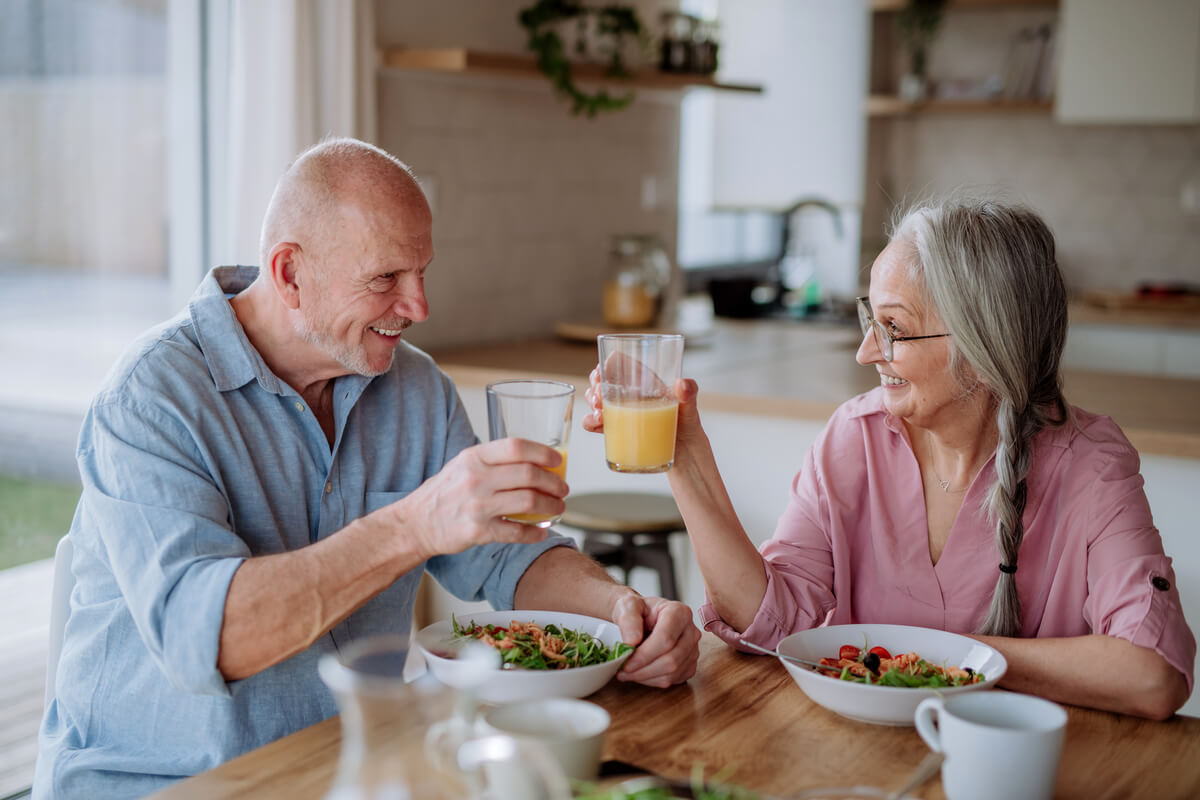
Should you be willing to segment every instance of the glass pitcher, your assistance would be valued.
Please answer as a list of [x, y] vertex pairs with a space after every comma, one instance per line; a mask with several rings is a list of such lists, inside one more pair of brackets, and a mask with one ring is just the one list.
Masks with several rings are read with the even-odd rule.
[[[342, 744], [336, 774], [324, 800], [570, 800], [569, 784], [560, 767], [543, 750], [530, 743], [503, 736], [475, 734], [474, 717], [476, 704], [469, 689], [463, 693], [444, 686], [428, 675], [407, 683], [402, 676], [410, 647], [407, 636], [377, 636], [361, 640], [343, 649], [340, 657], [328, 653], [319, 662], [319, 674], [336, 698], [342, 725]], [[516, 766], [526, 778], [521, 798], [512, 794], [511, 787], [498, 785], [498, 777], [515, 771], [495, 768], [501, 766]], [[482, 681], [493, 665], [486, 665], [479, 670]]]

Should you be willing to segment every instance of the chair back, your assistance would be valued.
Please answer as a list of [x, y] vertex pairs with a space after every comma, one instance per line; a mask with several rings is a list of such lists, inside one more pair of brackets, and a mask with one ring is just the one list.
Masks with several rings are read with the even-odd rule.
[[57, 665], [60, 658], [66, 625], [70, 612], [70, 599], [75, 581], [72, 569], [73, 546], [68, 534], [60, 539], [55, 551], [49, 629], [49, 641], [45, 685], [44, 707], [48, 707], [55, 694], [55, 685]]

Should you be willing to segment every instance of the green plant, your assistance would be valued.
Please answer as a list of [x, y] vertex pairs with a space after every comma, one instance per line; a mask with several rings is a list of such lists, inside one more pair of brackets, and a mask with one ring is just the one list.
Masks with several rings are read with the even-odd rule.
[[[639, 37], [643, 30], [634, 8], [612, 4], [597, 8], [585, 6], [580, 0], [539, 0], [518, 14], [519, 23], [528, 31], [528, 47], [536, 55], [538, 67], [550, 80], [556, 91], [568, 97], [572, 102], [571, 114], [583, 113], [592, 118], [600, 111], [614, 111], [625, 107], [634, 99], [633, 91], [616, 97], [603, 88], [591, 94], [580, 90], [573, 81], [571, 67], [563, 40], [556, 29], [558, 23], [576, 19], [581, 33], [587, 30], [589, 18], [594, 20], [596, 33], [607, 46], [606, 76], [626, 77], [628, 73], [621, 54], [625, 36]], [[582, 34], [576, 41], [576, 55], [581, 55], [586, 45]]]
[[928, 47], [935, 37], [940, 26], [947, 0], [908, 0], [907, 5], [898, 13], [897, 22], [898, 31], [911, 59], [911, 73], [920, 77], [925, 77]]

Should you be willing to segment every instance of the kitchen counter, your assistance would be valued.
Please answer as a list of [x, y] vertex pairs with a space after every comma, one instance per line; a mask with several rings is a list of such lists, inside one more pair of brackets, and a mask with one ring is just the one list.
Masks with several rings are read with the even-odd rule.
[[[859, 366], [853, 358], [861, 338], [855, 325], [717, 319], [713, 336], [689, 345], [684, 355], [684, 374], [699, 382], [701, 408], [819, 420], [826, 419], [841, 402], [879, 384], [875, 369]], [[1087, 410], [1112, 416], [1140, 452], [1200, 459], [1200, 380], [1140, 376], [1066, 369], [1063, 380], [1068, 401]], [[517, 373], [528, 376], [556, 376], [575, 382], [581, 389], [597, 359], [595, 345], [548, 338], [522, 342], [432, 351], [434, 358], [457, 380], [475, 383]]]

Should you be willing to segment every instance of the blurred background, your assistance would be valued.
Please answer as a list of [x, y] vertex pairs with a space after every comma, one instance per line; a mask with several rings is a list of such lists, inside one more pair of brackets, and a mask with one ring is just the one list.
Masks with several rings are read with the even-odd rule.
[[[89, 398], [122, 348], [139, 332], [177, 311], [211, 265], [257, 263], [257, 230], [275, 180], [297, 152], [331, 134], [373, 141], [413, 166], [434, 211], [436, 259], [426, 278], [432, 317], [405, 337], [434, 353], [577, 334], [642, 313], [605, 290], [636, 285], [654, 300], [641, 323], [712, 336], [714, 315], [789, 325], [853, 326], [852, 309], [897, 205], [962, 185], [1001, 190], [1041, 212], [1058, 237], [1060, 262], [1075, 300], [1067, 366], [1133, 375], [1198, 379], [1200, 370], [1200, 0], [755, 0], [627, 3], [640, 26], [615, 39], [598, 15], [578, 14], [530, 26], [519, 16], [580, 5], [522, 0], [259, 0], [6, 0], [0, 7], [0, 474], [0, 563], [12, 594], [28, 598], [28, 614], [6, 616], [0, 656], [33, 661], [44, 638], [45, 560], [70, 522], [78, 492], [72, 449]], [[592, 105], [577, 109], [532, 62], [531, 33], [557, 32], [576, 88]], [[27, 783], [31, 752], [27, 732], [0, 735], [0, 796]], [[40, 713], [16, 680], [0, 705]], [[615, 52], [632, 81], [606, 80]]]

